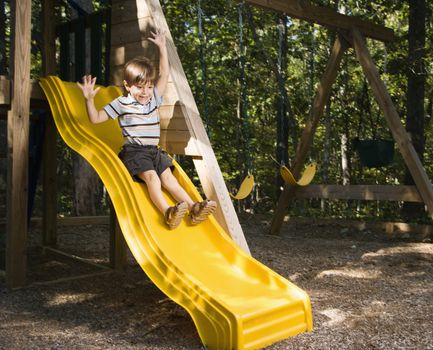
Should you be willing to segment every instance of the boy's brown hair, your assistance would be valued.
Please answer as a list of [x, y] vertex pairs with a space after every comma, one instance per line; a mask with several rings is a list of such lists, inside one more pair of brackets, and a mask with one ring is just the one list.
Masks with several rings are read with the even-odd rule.
[[155, 68], [149, 59], [145, 57], [136, 57], [127, 62], [124, 67], [124, 81], [130, 86], [137, 84], [142, 84], [148, 82], [155, 82], [157, 77], [157, 73]]

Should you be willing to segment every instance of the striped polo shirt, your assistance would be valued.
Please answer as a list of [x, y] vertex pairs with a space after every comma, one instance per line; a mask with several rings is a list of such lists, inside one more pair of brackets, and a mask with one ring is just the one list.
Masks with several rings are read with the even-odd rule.
[[160, 137], [160, 119], [158, 111], [158, 107], [162, 104], [162, 96], [160, 96], [156, 87], [153, 89], [153, 96], [145, 105], [141, 104], [137, 101], [129, 93], [127, 97], [121, 95], [103, 108], [111, 119], [117, 118], [123, 135], [125, 144], [152, 145], [158, 145]]

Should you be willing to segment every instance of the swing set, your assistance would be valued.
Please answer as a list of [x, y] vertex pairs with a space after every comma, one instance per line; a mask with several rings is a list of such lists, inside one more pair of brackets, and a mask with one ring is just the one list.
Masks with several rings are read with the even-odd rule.
[[[393, 38], [393, 32], [387, 28], [370, 24], [365, 26], [354, 18], [349, 19], [340, 14], [333, 21], [329, 21], [324, 17], [315, 15], [314, 6], [306, 3], [301, 7], [297, 6], [291, 1], [276, 4], [259, 0], [251, 0], [246, 2], [283, 13], [287, 15], [323, 25], [338, 31], [327, 65], [318, 86], [296, 154], [292, 169], [294, 177], [298, 177], [311, 147], [316, 129], [332, 90], [332, 86], [336, 78], [343, 55], [349, 47], [353, 48], [357, 59], [361, 66], [380, 109], [384, 115], [385, 119], [404, 161], [414, 180], [416, 186], [364, 185], [313, 185], [303, 188], [286, 184], [280, 196], [270, 228], [270, 233], [275, 235], [279, 232], [290, 202], [296, 198], [351, 199], [405, 201], [424, 202], [426, 206], [430, 217], [433, 218], [433, 190], [431, 182], [414, 148], [409, 136], [404, 127], [387, 89], [371, 56], [366, 43], [366, 37], [384, 42], [390, 42]], [[381, 142], [371, 139], [369, 143], [361, 143], [357, 145], [360, 154], [373, 145], [380, 147]], [[367, 155], [377, 152], [370, 149]]]
[[[239, 40], [239, 48], [240, 54], [239, 59], [240, 77], [241, 112], [243, 123], [243, 130], [246, 141], [246, 170], [247, 174], [236, 193], [229, 193], [231, 198], [237, 200], [242, 200], [246, 198], [252, 193], [255, 183], [254, 177], [252, 173], [249, 128], [246, 84], [245, 73], [245, 52], [243, 36], [243, 12], [244, 2], [240, 2], [238, 6]], [[205, 56], [205, 41], [203, 33], [203, 11], [201, 7], [201, 0], [197, 0], [197, 7], [198, 27], [200, 62], [202, 73], [202, 90], [204, 106], [203, 114], [207, 132], [210, 133], [209, 128], [209, 108], [207, 88], [207, 76]], [[314, 163], [307, 166], [301, 177], [297, 181], [290, 170], [284, 165], [278, 163], [271, 155], [271, 157], [280, 167], [280, 174], [285, 183], [294, 186], [306, 186], [310, 184], [314, 177], [316, 172], [316, 164]]]

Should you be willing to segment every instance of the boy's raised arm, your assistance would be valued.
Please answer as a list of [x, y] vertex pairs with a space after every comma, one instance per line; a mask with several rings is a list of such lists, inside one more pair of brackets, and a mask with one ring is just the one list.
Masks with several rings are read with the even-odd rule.
[[160, 95], [163, 96], [167, 86], [169, 77], [169, 66], [167, 50], [166, 45], [166, 40], [165, 33], [158, 30], [155, 32], [151, 32], [152, 37], [147, 38], [153, 43], [158, 46], [159, 50], [159, 76], [157, 81], [156, 86]]
[[83, 84], [77, 83], [77, 84], [81, 89], [85, 98], [86, 102], [86, 107], [88, 115], [90, 121], [95, 124], [103, 122], [108, 120], [109, 118], [106, 112], [103, 110], [98, 111], [95, 106], [94, 102], [94, 98], [98, 91], [99, 91], [100, 87], [94, 89], [95, 84], [96, 80], [96, 77], [92, 77], [91, 75], [87, 75], [83, 77]]

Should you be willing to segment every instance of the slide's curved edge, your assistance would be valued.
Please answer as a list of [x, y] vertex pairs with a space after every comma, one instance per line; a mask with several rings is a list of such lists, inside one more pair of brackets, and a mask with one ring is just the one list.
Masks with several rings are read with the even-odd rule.
[[[300, 289], [291, 284], [287, 289], [299, 299], [297, 303], [303, 304], [302, 322], [286, 331], [282, 331], [277, 335], [271, 336], [264, 334], [260, 339], [247, 343], [242, 332], [243, 324], [256, 316], [236, 314], [218, 295], [213, 295], [213, 291], [187, 272], [181, 270], [161, 248], [153, 235], [149, 223], [142, 219], [144, 194], [137, 194], [138, 185], [130, 181], [130, 177], [116, 155], [117, 151], [101, 141], [106, 135], [96, 135], [90, 131], [91, 126], [78, 123], [74, 118], [77, 114], [72, 103], [68, 99], [68, 92], [65, 84], [53, 76], [42, 80], [41, 85], [45, 92], [51, 106], [56, 124], [62, 137], [68, 145], [87, 159], [97, 172], [106, 186], [114, 205], [123, 234], [133, 254], [150, 279], [167, 295], [187, 310], [193, 319], [203, 343], [213, 349], [239, 349], [256, 348], [312, 328], [311, 306], [308, 296]], [[257, 275], [263, 274], [264, 278], [278, 284], [290, 283], [280, 276], [249, 257], [230, 240], [214, 219], [210, 217], [209, 226], [223, 243], [223, 250], [231, 249], [235, 260], [239, 260], [250, 269], [258, 269]], [[195, 199], [199, 199], [200, 195], [182, 169], [176, 164], [176, 175], [181, 183]], [[106, 88], [101, 95], [106, 94], [105, 99], [109, 101], [118, 95], [119, 91], [114, 88]], [[192, 227], [187, 229], [193, 231]]]

